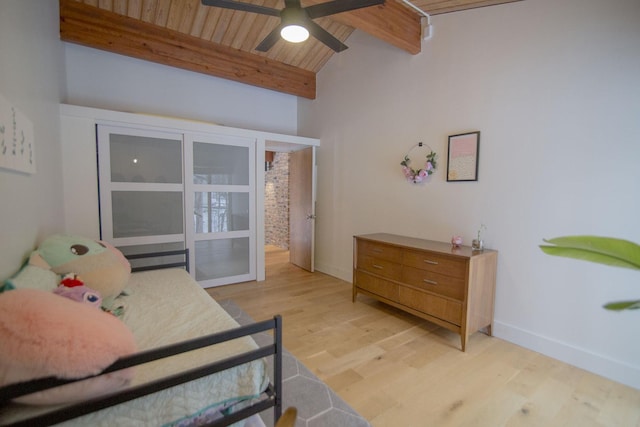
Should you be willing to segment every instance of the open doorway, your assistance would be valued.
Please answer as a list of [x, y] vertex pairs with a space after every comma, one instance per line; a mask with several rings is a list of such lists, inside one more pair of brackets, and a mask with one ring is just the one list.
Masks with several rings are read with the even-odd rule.
[[268, 276], [275, 264], [289, 262], [289, 152], [283, 152], [265, 151], [265, 263], [266, 273]]
[[[264, 195], [265, 217], [265, 246], [270, 250], [268, 254], [265, 249], [265, 264], [267, 255], [271, 256], [274, 248], [279, 248], [281, 253], [277, 256], [281, 259], [288, 254], [288, 262], [310, 272], [314, 271], [314, 254], [315, 204], [315, 147], [310, 146], [302, 147], [298, 146], [287, 151], [271, 151], [267, 149], [265, 153], [265, 190]], [[269, 266], [265, 265], [265, 273]]]

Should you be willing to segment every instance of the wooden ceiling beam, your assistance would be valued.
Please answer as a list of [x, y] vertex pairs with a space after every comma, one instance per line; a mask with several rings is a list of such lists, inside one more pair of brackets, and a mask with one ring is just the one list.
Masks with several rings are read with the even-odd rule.
[[[389, 43], [414, 55], [421, 52], [422, 24], [420, 15], [396, 0], [386, 0], [384, 4], [351, 11], [329, 16], [333, 20], [363, 31], [377, 38]], [[309, 0], [304, 5], [322, 3], [327, 0]]]
[[448, 13], [477, 8], [497, 5], [520, 1], [523, 0], [412, 0], [412, 2], [415, 6], [432, 15]]
[[316, 77], [314, 72], [277, 62], [264, 57], [203, 40], [199, 38], [184, 34], [71, 0], [60, 0], [60, 34], [62, 40], [141, 59], [189, 70], [311, 99], [316, 98]]

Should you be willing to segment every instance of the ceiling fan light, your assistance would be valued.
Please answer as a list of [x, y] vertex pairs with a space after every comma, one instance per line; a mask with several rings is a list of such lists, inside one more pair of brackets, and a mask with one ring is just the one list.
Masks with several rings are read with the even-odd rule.
[[299, 43], [304, 41], [308, 39], [309, 35], [309, 31], [301, 25], [292, 24], [284, 27], [281, 31], [281, 37], [285, 40], [294, 43]]

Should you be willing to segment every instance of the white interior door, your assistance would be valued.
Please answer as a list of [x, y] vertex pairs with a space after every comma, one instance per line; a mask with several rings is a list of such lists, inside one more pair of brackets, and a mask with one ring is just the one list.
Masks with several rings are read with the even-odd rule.
[[307, 147], [290, 153], [289, 164], [289, 202], [290, 240], [289, 244], [290, 254], [290, 262], [306, 270], [314, 272], [315, 212], [315, 182], [316, 178], [315, 157], [315, 147]]
[[190, 267], [197, 281], [205, 288], [256, 279], [256, 252], [255, 139], [217, 135], [185, 135], [185, 164], [189, 165], [185, 174], [185, 192], [186, 230], [187, 244], [192, 254]]

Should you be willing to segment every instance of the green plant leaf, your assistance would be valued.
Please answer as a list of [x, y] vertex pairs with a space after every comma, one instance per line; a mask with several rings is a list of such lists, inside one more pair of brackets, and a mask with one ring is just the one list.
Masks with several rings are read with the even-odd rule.
[[540, 245], [541, 250], [550, 255], [559, 256], [583, 260], [591, 262], [614, 266], [640, 270], [640, 246], [632, 242], [626, 240], [613, 238], [593, 236], [566, 236], [550, 239], [544, 239], [544, 241], [552, 245]]
[[614, 311], [633, 310], [640, 309], [640, 299], [635, 301], [626, 301], [614, 302], [608, 303], [603, 306], [606, 309]]

